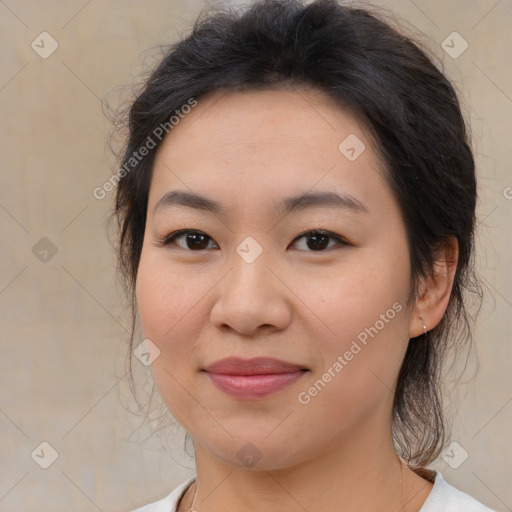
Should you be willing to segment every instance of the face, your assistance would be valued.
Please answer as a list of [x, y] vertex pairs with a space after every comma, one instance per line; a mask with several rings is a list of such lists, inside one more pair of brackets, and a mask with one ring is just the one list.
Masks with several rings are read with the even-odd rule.
[[[161, 350], [151, 367], [159, 391], [171, 414], [205, 450], [224, 462], [241, 467], [245, 464], [238, 450], [255, 450], [262, 458], [258, 467], [269, 470], [288, 467], [352, 442], [364, 431], [378, 438], [388, 436], [394, 384], [408, 343], [410, 316], [406, 307], [410, 289], [410, 269], [405, 227], [397, 203], [383, 176], [383, 165], [357, 120], [318, 92], [264, 91], [215, 93], [206, 97], [168, 133], [156, 155], [148, 203], [147, 220], [136, 288], [138, 311], [143, 334]], [[219, 389], [205, 367], [230, 356], [242, 358], [269, 357], [297, 364], [303, 371], [267, 395], [231, 394]], [[217, 212], [205, 207], [210, 203], [161, 198], [174, 191], [203, 196], [218, 206]], [[235, 385], [261, 389], [246, 377], [237, 378]], [[310, 195], [294, 202], [290, 197]], [[284, 375], [272, 382], [284, 383]]]

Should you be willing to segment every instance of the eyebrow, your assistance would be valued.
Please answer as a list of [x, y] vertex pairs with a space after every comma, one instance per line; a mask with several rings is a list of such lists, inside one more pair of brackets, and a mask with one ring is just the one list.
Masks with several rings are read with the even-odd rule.
[[[278, 203], [276, 207], [276, 212], [280, 215], [285, 215], [292, 212], [302, 211], [310, 208], [319, 207], [323, 207], [340, 208], [359, 213], [361, 212], [368, 213], [368, 208], [360, 201], [351, 195], [344, 193], [339, 193], [328, 191], [319, 191], [317, 192], [308, 192], [285, 198]], [[157, 203], [154, 209], [154, 214], [163, 210], [177, 206], [182, 206], [211, 212], [218, 215], [223, 216], [227, 215], [227, 210], [221, 203], [196, 193], [179, 190], [172, 190], [165, 194]]]

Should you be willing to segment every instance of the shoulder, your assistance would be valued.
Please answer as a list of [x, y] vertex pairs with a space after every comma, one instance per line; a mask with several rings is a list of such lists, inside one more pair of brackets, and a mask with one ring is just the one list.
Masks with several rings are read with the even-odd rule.
[[195, 475], [181, 484], [168, 495], [160, 500], [146, 505], [131, 511], [132, 512], [176, 512], [178, 503], [188, 488], [195, 480], [196, 476]]
[[435, 476], [434, 485], [430, 494], [419, 512], [496, 512], [481, 503], [471, 496], [463, 492], [446, 482], [440, 472], [436, 472]]

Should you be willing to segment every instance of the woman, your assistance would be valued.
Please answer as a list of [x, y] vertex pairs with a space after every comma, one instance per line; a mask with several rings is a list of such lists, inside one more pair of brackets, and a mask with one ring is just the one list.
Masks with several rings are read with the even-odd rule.
[[468, 340], [465, 289], [471, 283], [476, 194], [475, 165], [455, 90], [422, 49], [375, 14], [328, 0], [311, 2], [271, 0], [256, 3], [242, 13], [223, 11], [198, 20], [191, 34], [171, 48], [130, 108], [129, 135], [119, 175], [116, 208], [120, 229], [120, 263], [145, 338], [143, 353], [169, 412], [193, 438], [197, 474], [161, 500], [138, 511], [344, 511], [463, 512], [491, 510], [447, 483], [440, 474], [425, 468], [440, 455], [447, 442], [439, 385], [440, 366], [447, 349]]

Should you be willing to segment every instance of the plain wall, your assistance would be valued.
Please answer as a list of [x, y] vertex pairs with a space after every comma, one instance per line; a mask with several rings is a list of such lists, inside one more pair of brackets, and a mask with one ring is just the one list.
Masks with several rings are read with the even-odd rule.
[[[193, 459], [183, 453], [184, 431], [166, 434], [164, 448], [156, 435], [127, 409], [134, 409], [125, 372], [126, 339], [129, 328], [128, 303], [116, 278], [114, 253], [107, 236], [105, 223], [113, 203], [113, 191], [100, 201], [93, 196], [93, 189], [102, 186], [116, 168], [105, 141], [112, 128], [100, 105], [106, 97], [112, 102], [141, 72], [156, 53], [145, 50], [170, 43], [186, 33], [203, 3], [196, 1], [156, 0], [62, 1], [8, 0], [0, 3], [0, 38], [2, 45], [0, 73], [0, 228], [2, 251], [0, 266], [1, 371], [0, 404], [0, 511], [126, 511], [164, 496], [194, 473]], [[449, 482], [499, 511], [512, 510], [511, 461], [512, 390], [510, 333], [512, 313], [511, 233], [512, 187], [510, 131], [512, 112], [512, 72], [510, 52], [512, 45], [512, 3], [507, 0], [433, 0], [427, 1], [398, 0], [374, 2], [391, 9], [423, 37], [440, 60], [462, 96], [463, 108], [471, 125], [479, 179], [478, 270], [487, 292], [474, 337], [481, 363], [477, 376], [457, 388], [451, 400], [456, 419], [452, 438], [468, 452], [468, 459], [455, 470], [441, 458], [435, 465]], [[449, 56], [440, 45], [455, 30], [468, 42], [468, 49], [456, 59]], [[51, 41], [38, 36], [45, 30], [58, 42], [58, 49], [45, 60], [30, 46], [33, 41], [48, 52]], [[35, 463], [52, 455], [42, 441], [49, 443], [59, 456], [47, 470]], [[139, 364], [139, 380], [149, 376], [149, 370]]]

